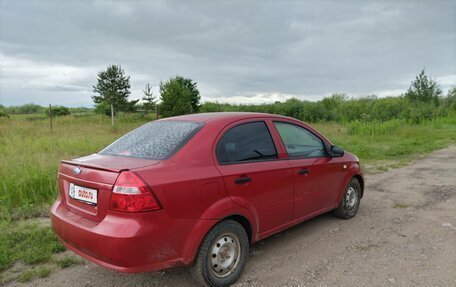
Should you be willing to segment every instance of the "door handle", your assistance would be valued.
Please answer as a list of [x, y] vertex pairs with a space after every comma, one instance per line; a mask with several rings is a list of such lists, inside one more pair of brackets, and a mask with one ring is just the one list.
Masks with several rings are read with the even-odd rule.
[[247, 177], [240, 177], [242, 178], [238, 178], [234, 180], [235, 185], [236, 184], [241, 184], [239, 185], [245, 184], [249, 182], [251, 182], [251, 178]]
[[301, 169], [298, 173], [300, 175], [305, 175], [310, 173], [310, 170], [306, 168]]

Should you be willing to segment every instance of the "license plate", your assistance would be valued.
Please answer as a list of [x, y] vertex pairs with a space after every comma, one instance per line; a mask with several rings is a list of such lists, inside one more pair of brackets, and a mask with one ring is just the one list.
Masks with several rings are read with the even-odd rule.
[[72, 183], [70, 183], [69, 194], [70, 197], [77, 200], [81, 201], [85, 203], [93, 205], [97, 205], [97, 191], [98, 190], [89, 188], [76, 185]]

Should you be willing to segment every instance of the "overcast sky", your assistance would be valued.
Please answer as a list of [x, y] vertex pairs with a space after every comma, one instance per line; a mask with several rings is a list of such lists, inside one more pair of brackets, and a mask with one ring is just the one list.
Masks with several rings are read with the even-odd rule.
[[96, 73], [110, 64], [121, 65], [131, 77], [132, 99], [140, 98], [147, 82], [151, 83], [157, 97], [159, 82], [177, 74], [197, 81], [203, 100], [237, 103], [263, 103], [295, 97], [310, 100], [317, 100], [338, 91], [355, 97], [375, 94], [380, 96], [397, 95], [404, 92], [422, 68], [440, 83], [445, 92], [456, 83], [456, 1], [259, 1], [36, 1], [0, 0], [0, 103], [7, 106], [29, 103], [75, 106], [92, 106], [92, 87], [96, 82]]

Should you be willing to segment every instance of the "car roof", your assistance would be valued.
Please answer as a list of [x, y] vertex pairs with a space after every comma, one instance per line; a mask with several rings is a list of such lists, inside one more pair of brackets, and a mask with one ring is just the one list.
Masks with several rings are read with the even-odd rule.
[[161, 119], [158, 121], [167, 121], [171, 120], [180, 121], [187, 121], [200, 122], [206, 124], [208, 123], [216, 125], [226, 125], [236, 121], [241, 120], [260, 118], [281, 119], [293, 121], [302, 123], [309, 129], [318, 135], [330, 144], [331, 144], [331, 141], [314, 129], [305, 123], [297, 119], [290, 117], [274, 114], [265, 113], [247, 112], [212, 112], [210, 113], [202, 113], [190, 114], [172, 117]]
[[212, 122], [231, 122], [239, 120], [255, 118], [272, 118], [270, 117], [281, 119], [279, 118], [286, 119], [293, 119], [288, 117], [274, 114], [263, 113], [249, 112], [214, 112], [210, 113], [201, 113], [178, 116], [162, 119], [165, 120], [179, 120], [201, 122], [207, 123]]

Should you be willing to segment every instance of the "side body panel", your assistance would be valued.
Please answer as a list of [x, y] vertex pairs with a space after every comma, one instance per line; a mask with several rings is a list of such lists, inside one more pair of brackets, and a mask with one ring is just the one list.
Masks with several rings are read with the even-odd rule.
[[[337, 159], [323, 158], [310, 158], [306, 159], [290, 159], [289, 163], [292, 167], [294, 179], [295, 202], [293, 219], [297, 219], [312, 214], [317, 214], [335, 206], [337, 197], [339, 193], [341, 184], [346, 170], [343, 169], [343, 164], [339, 163]], [[301, 173], [304, 169], [308, 173]]]
[[[229, 197], [237, 204], [247, 209], [256, 216], [257, 232], [258, 234], [275, 228], [282, 225], [291, 220], [293, 208], [293, 179], [289, 165], [286, 161], [282, 160], [283, 154], [281, 147], [276, 143], [277, 138], [272, 134], [268, 118], [256, 118], [245, 120], [235, 121], [226, 126], [215, 140], [212, 147], [212, 155], [215, 165], [222, 175], [226, 190]], [[226, 164], [221, 164], [218, 162], [216, 149], [219, 142], [225, 133], [238, 126], [244, 124], [259, 121], [265, 122], [276, 148], [278, 158], [262, 161], [242, 162]], [[242, 184], [236, 183], [237, 179], [247, 178], [251, 181]]]
[[[293, 178], [288, 164], [284, 161], [274, 161], [242, 164], [224, 165], [218, 167], [223, 176], [226, 189], [231, 199], [238, 204], [249, 209], [253, 209], [253, 213], [258, 217], [258, 232], [263, 232], [281, 225], [287, 222], [291, 219], [293, 208]], [[235, 180], [244, 177], [248, 177], [252, 180], [245, 184], [240, 185], [235, 183]]]

